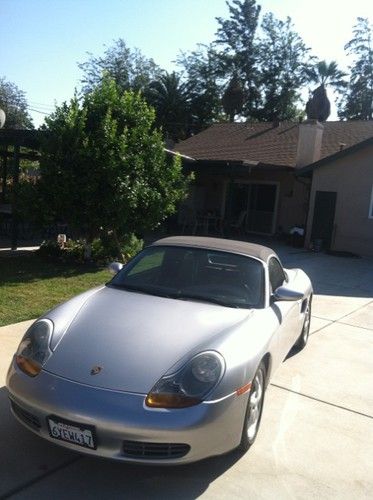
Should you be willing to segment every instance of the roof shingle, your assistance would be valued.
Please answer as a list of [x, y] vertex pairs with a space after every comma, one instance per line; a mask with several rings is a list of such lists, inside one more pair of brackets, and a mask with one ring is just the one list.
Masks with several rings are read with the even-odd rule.
[[[182, 154], [195, 158], [196, 160], [237, 161], [249, 160], [271, 165], [294, 167], [296, 162], [299, 123], [283, 122], [276, 127], [271, 123], [247, 123], [227, 123], [217, 124], [198, 134], [176, 145], [173, 149]], [[321, 152], [321, 159], [327, 157], [340, 151], [342, 142], [346, 149], [373, 136], [373, 120], [369, 121], [332, 121], [323, 123], [324, 128]]]

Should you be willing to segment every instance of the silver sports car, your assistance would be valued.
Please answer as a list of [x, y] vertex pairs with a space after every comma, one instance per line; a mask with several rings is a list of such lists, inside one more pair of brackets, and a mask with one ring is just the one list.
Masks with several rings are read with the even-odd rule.
[[293, 346], [304, 347], [309, 334], [312, 292], [312, 284], [301, 269], [284, 269], [275, 253], [268, 248], [243, 242], [201, 237], [170, 237], [158, 241], [143, 250], [124, 267], [117, 263], [111, 266], [117, 273], [106, 285], [90, 290], [47, 312], [28, 329], [19, 346], [8, 372], [7, 383], [12, 411], [22, 424], [42, 437], [71, 449], [94, 455], [131, 462], [173, 464], [190, 462], [227, 452], [237, 447], [245, 452], [255, 440], [261, 419], [265, 390], [272, 375]]

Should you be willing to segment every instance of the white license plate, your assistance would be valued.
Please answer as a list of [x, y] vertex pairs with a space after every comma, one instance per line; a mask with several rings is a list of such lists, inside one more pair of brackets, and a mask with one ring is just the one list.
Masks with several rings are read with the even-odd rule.
[[57, 417], [51, 416], [47, 418], [47, 420], [51, 437], [60, 440], [68, 442], [91, 449], [96, 449], [95, 436], [94, 428], [91, 426], [82, 425], [77, 423], [61, 419]]

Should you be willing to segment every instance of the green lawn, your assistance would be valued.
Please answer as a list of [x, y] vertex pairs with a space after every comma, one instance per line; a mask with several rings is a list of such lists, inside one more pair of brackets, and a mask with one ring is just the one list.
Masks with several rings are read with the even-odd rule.
[[97, 285], [107, 282], [112, 277], [106, 269], [96, 267], [92, 265], [79, 265], [44, 262], [36, 255], [31, 253], [26, 255], [18, 255], [12, 256], [0, 255], [0, 326], [38, 317], [44, 312], [57, 304], [66, 300], [79, 293]]

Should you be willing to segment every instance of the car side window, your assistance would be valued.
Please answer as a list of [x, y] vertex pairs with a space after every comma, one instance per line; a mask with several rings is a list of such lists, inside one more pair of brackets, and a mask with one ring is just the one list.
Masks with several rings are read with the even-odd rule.
[[278, 287], [282, 286], [285, 280], [286, 280], [286, 276], [282, 267], [278, 260], [276, 258], [272, 257], [269, 261], [268, 266], [270, 286], [271, 286], [271, 292], [274, 292]]

